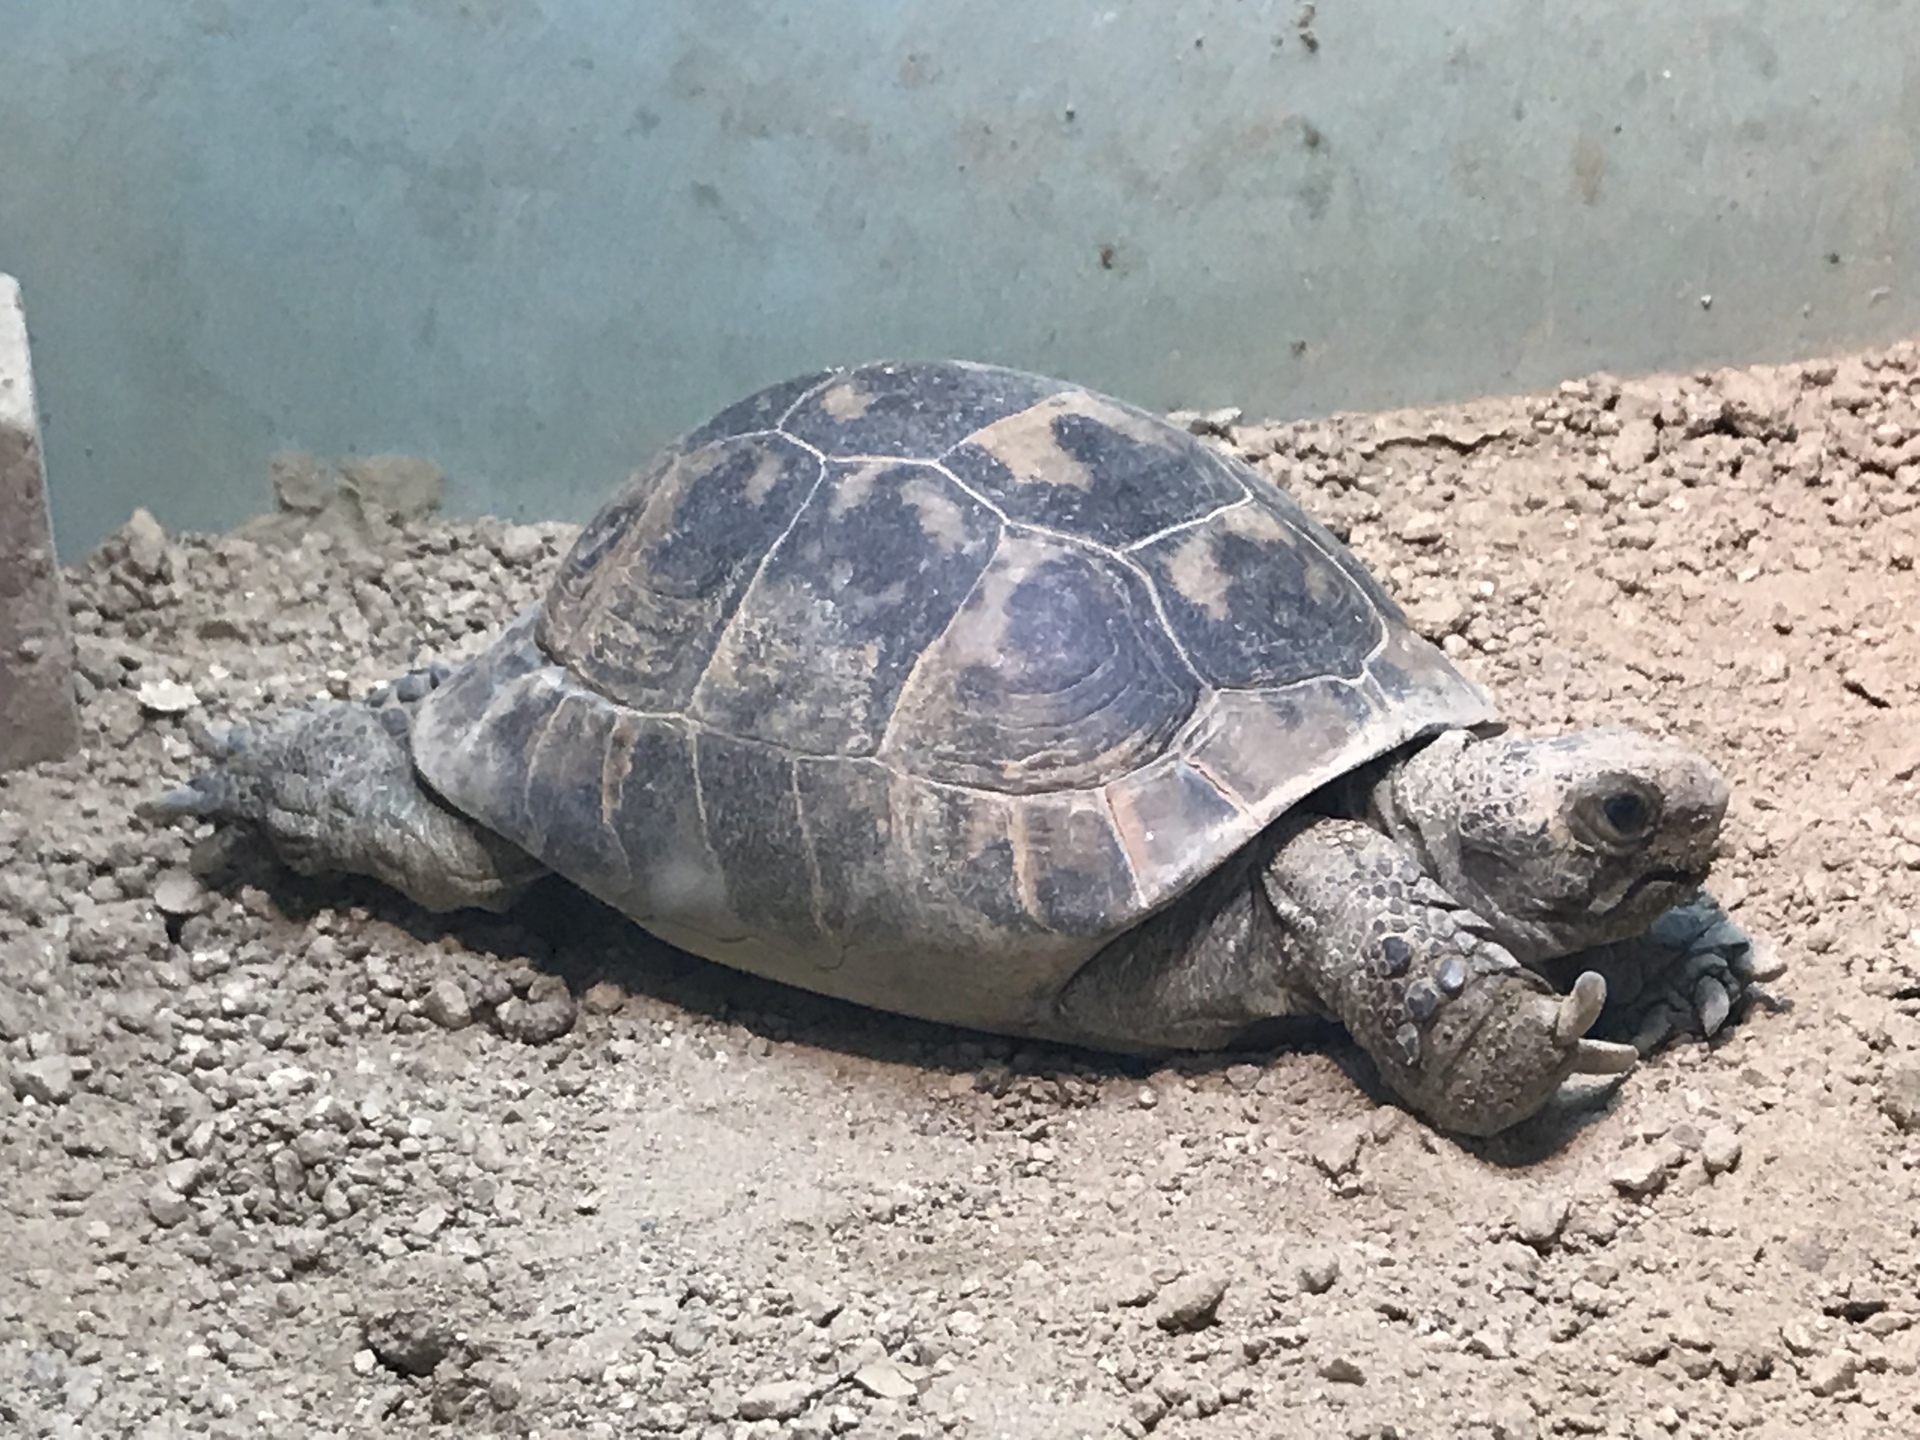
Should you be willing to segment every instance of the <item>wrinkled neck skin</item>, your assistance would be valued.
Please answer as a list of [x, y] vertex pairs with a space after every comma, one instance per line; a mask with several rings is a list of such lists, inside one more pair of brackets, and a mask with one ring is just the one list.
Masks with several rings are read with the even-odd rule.
[[[1660, 913], [1695, 896], [1715, 857], [1728, 797], [1726, 782], [1707, 761], [1676, 742], [1629, 730], [1607, 728], [1539, 738], [1447, 731], [1388, 767], [1367, 793], [1367, 818], [1415, 856], [1429, 876], [1491, 925], [1498, 940], [1527, 965], [1642, 934]], [[1630, 834], [1615, 829], [1610, 814], [1633, 821]]]
[[[1367, 794], [1368, 820], [1419, 859], [1422, 869], [1453, 897], [1486, 919], [1499, 923], [1486, 907], [1489, 902], [1467, 878], [1462, 863], [1462, 843], [1457, 821], [1460, 804], [1460, 757], [1478, 738], [1466, 730], [1451, 730], [1443, 733], [1388, 768]], [[1516, 954], [1525, 964], [1530, 957]]]

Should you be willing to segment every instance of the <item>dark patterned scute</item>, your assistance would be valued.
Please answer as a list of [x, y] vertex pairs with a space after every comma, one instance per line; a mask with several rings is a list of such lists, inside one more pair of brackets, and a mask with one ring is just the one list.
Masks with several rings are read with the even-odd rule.
[[947, 451], [988, 425], [1071, 389], [1066, 383], [993, 367], [934, 363], [879, 365], [831, 375], [793, 406], [782, 425], [783, 431], [831, 458], [875, 456], [939, 460]]
[[693, 450], [712, 442], [777, 428], [797, 401], [833, 375], [833, 371], [821, 371], [779, 382], [741, 400], [721, 411], [704, 425], [692, 431], [681, 440], [679, 448]]
[[1258, 474], [1148, 413], [1061, 382], [982, 365], [885, 364], [800, 378], [747, 398], [686, 437], [622, 490], [582, 533], [546, 598], [423, 703], [412, 734], [420, 773], [449, 801], [664, 938], [723, 963], [894, 1011], [994, 1029], [1045, 1033], [1051, 997], [1100, 946], [1190, 888], [1314, 788], [1420, 735], [1494, 719], [1484, 695], [1423, 639], [1346, 549]]
[[541, 636], [547, 650], [601, 692], [644, 712], [678, 712], [687, 705], [750, 581], [823, 476], [824, 467], [814, 453], [778, 435], [756, 433], [688, 450], [675, 447], [633, 481], [588, 525], [563, 563], [547, 599]]
[[999, 506], [1012, 520], [1072, 534], [1120, 550], [1174, 526], [1189, 524], [1205, 514], [1246, 499], [1247, 489], [1223, 460], [1157, 419], [1081, 392], [1065, 392], [984, 428], [946, 455], [946, 464], [955, 476]]
[[1199, 523], [1146, 542], [1134, 554], [1155, 580], [1174, 632], [1204, 680], [1216, 687], [1277, 689], [1320, 676], [1356, 678], [1383, 637], [1393, 611], [1384, 596], [1373, 594], [1331, 556], [1341, 548], [1327, 533], [1288, 513], [1274, 492], [1219, 511]]
[[1009, 533], [965, 605], [929, 644], [909, 692], [902, 696], [884, 757], [905, 771], [945, 783], [1021, 794], [1096, 786], [1161, 754], [1194, 707], [1200, 689], [1158, 622], [1149, 588], [1140, 575], [1115, 555], [1030, 532]]
[[734, 611], [687, 709], [695, 719], [726, 732], [809, 754], [874, 754], [912, 667], [947, 628], [990, 561], [1002, 527], [989, 509], [949, 484], [937, 469], [907, 462], [836, 462]]

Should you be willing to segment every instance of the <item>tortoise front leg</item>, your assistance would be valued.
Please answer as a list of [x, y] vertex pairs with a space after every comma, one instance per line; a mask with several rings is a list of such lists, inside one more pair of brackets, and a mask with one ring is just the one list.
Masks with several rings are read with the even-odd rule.
[[1428, 878], [1405, 849], [1362, 822], [1305, 816], [1284, 823], [1273, 852], [1221, 870], [1175, 904], [1111, 944], [1075, 975], [1056, 1000], [1049, 1035], [1118, 1051], [1207, 1050], [1231, 1045], [1259, 1021], [1310, 1014], [1335, 1019], [1370, 1053], [1387, 1084], [1413, 1109], [1441, 1128], [1477, 1135], [1493, 1134], [1539, 1110], [1571, 1073], [1625, 1073], [1638, 1058], [1633, 1048], [1582, 1038], [1605, 1004], [1606, 986], [1600, 975], [1583, 974], [1564, 997], [1488, 937], [1485, 925]]
[[257, 725], [233, 727], [207, 741], [213, 763], [185, 785], [141, 806], [142, 814], [161, 819], [204, 818], [258, 833], [289, 868], [301, 875], [352, 874], [374, 878], [429, 910], [506, 909], [545, 869], [524, 852], [448, 807], [419, 781], [412, 763], [409, 735], [414, 703], [432, 688], [435, 678], [421, 671], [375, 693], [366, 704], [332, 703], [278, 714]]
[[1535, 1112], [1575, 1073], [1625, 1073], [1638, 1059], [1634, 1048], [1582, 1038], [1605, 1004], [1606, 982], [1592, 971], [1582, 973], [1564, 997], [1490, 938], [1486, 925], [1426, 876], [1406, 850], [1362, 822], [1329, 818], [1295, 820], [1259, 876], [1280, 925], [1280, 959], [1293, 983], [1313, 994], [1371, 1055], [1387, 1084], [1414, 1109], [1445, 1130], [1490, 1136]]

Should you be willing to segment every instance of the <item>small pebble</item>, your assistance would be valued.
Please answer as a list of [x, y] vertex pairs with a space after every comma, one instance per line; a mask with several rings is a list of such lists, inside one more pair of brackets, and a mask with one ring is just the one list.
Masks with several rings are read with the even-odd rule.
[[752, 1421], [768, 1419], [783, 1420], [799, 1415], [814, 1398], [815, 1388], [810, 1382], [802, 1380], [786, 1380], [761, 1383], [753, 1387], [740, 1396], [737, 1413], [742, 1420]]
[[1523, 1201], [1516, 1214], [1514, 1224], [1516, 1237], [1522, 1242], [1540, 1251], [1552, 1246], [1560, 1237], [1570, 1212], [1570, 1205], [1567, 1198], [1536, 1196]]
[[1159, 1288], [1150, 1270], [1143, 1266], [1128, 1268], [1113, 1281], [1109, 1294], [1110, 1303], [1120, 1308], [1135, 1308], [1147, 1305], [1155, 1298]]
[[1354, 1169], [1358, 1161], [1363, 1135], [1359, 1125], [1339, 1125], [1318, 1136], [1313, 1142], [1308, 1153], [1313, 1164], [1329, 1178], [1337, 1179]]
[[1684, 1161], [1684, 1154], [1676, 1144], [1642, 1146], [1630, 1152], [1608, 1171], [1609, 1182], [1623, 1194], [1637, 1199], [1656, 1194], [1665, 1187], [1672, 1174]]
[[1720, 1175], [1735, 1169], [1742, 1158], [1742, 1145], [1738, 1134], [1728, 1126], [1716, 1126], [1707, 1130], [1700, 1147], [1702, 1163], [1709, 1175]]
[[471, 1005], [460, 982], [449, 977], [444, 977], [433, 982], [420, 1002], [422, 1012], [430, 1021], [444, 1029], [457, 1030], [469, 1025], [473, 1018]]
[[199, 697], [192, 688], [171, 680], [145, 682], [136, 689], [135, 696], [142, 709], [152, 714], [166, 716], [183, 714], [199, 705]]
[[1826, 1397], [1836, 1396], [1853, 1388], [1858, 1377], [1858, 1362], [1854, 1356], [1844, 1351], [1833, 1351], [1812, 1361], [1805, 1373], [1806, 1388], [1816, 1395]]
[[154, 883], [151, 894], [155, 907], [166, 915], [182, 917], [198, 913], [206, 905], [206, 891], [197, 878], [185, 871], [173, 870], [162, 874]]
[[865, 1363], [852, 1374], [853, 1383], [868, 1394], [883, 1400], [904, 1401], [918, 1394], [921, 1388], [920, 1382], [905, 1368], [892, 1359], [882, 1358]]
[[577, 1021], [578, 1007], [564, 981], [557, 976], [541, 975], [532, 984], [525, 999], [515, 997], [500, 1004], [495, 1012], [495, 1021], [501, 1033], [508, 1038], [530, 1045], [548, 1044], [569, 1032]]
[[1177, 1279], [1160, 1291], [1154, 1315], [1155, 1323], [1160, 1329], [1171, 1332], [1197, 1331], [1213, 1324], [1229, 1284], [1227, 1278], [1218, 1274], [1196, 1273]]
[[1365, 1384], [1365, 1373], [1356, 1361], [1346, 1356], [1336, 1356], [1319, 1362], [1316, 1370], [1320, 1377], [1332, 1383], [1358, 1385]]
[[539, 529], [530, 525], [516, 524], [507, 526], [496, 544], [496, 551], [503, 562], [515, 566], [528, 566], [544, 553], [544, 537]]
[[1301, 1260], [1296, 1270], [1296, 1277], [1300, 1287], [1306, 1294], [1319, 1295], [1331, 1290], [1339, 1277], [1340, 1265], [1337, 1255], [1329, 1251], [1311, 1253]]
[[1911, 1134], [1920, 1131], [1920, 1065], [1898, 1064], [1889, 1067], [1880, 1082], [1877, 1098], [1880, 1108], [1900, 1131]]
[[157, 1183], [146, 1193], [146, 1207], [153, 1221], [162, 1228], [171, 1228], [184, 1222], [192, 1214], [192, 1207], [189, 1201], [165, 1183]]
[[10, 1076], [13, 1092], [16, 1097], [33, 1100], [42, 1105], [63, 1106], [75, 1096], [77, 1085], [76, 1070], [72, 1058], [65, 1054], [53, 1053], [17, 1063], [11, 1068]]

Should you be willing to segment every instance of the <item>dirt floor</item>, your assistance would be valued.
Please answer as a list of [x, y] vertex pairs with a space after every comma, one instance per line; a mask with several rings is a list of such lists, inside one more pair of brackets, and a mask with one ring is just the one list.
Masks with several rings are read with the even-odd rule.
[[435, 921], [375, 892], [289, 881], [239, 855], [205, 856], [224, 891], [188, 873], [190, 835], [135, 819], [133, 806], [191, 771], [193, 725], [327, 693], [348, 696], [426, 657], [459, 657], [538, 593], [570, 529], [425, 521], [418, 474], [337, 494], [323, 467], [281, 466], [284, 511], [233, 537], [166, 536], [144, 515], [70, 575], [89, 742], [80, 758], [0, 780], [0, 1292], [0, 1432], [39, 1437], [408, 1435], [1002, 1437], [1847, 1436], [1920, 1434], [1920, 1023], [1920, 574], [1920, 350], [1907, 346], [1832, 362], [1625, 383], [1598, 377], [1509, 402], [1282, 426], [1197, 417], [1331, 524], [1526, 728], [1622, 721], [1683, 736], [1726, 768], [1736, 795], [1716, 893], [1789, 961], [1779, 1012], [1754, 1007], [1713, 1044], [1669, 1047], [1618, 1088], [1489, 1143], [1457, 1144], [1377, 1099], [1345, 1042], [1155, 1070], [901, 1022], [750, 981], [664, 950], [558, 885], [510, 920]]

